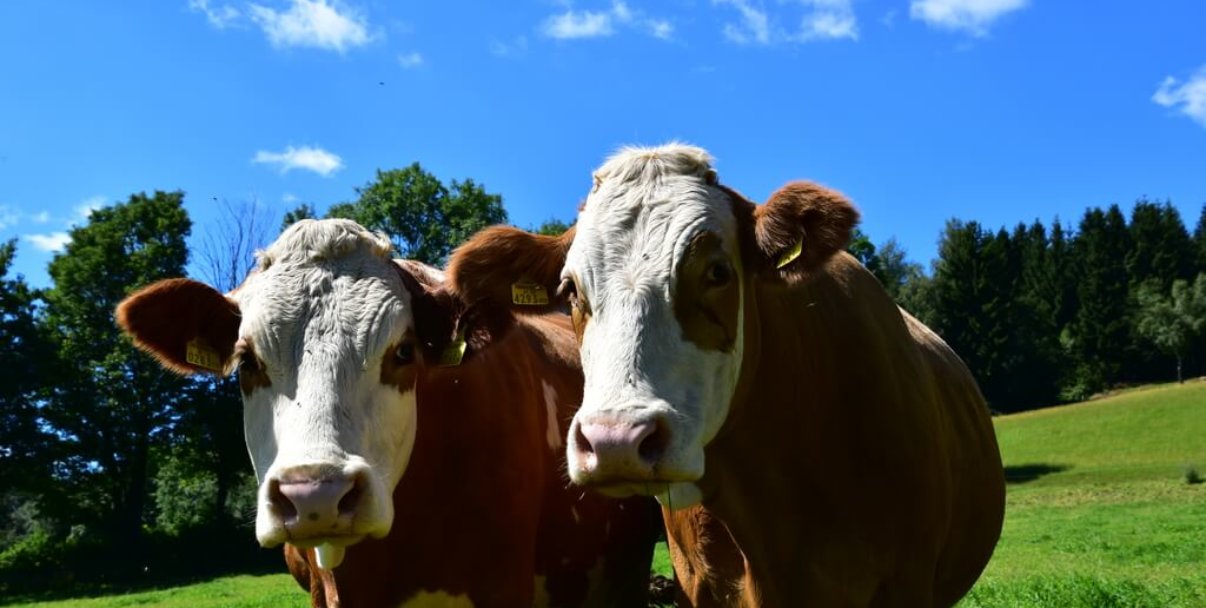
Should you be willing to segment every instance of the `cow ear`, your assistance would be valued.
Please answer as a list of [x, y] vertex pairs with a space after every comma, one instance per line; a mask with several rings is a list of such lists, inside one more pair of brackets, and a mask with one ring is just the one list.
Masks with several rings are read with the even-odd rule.
[[561, 271], [575, 233], [574, 226], [560, 236], [549, 236], [530, 233], [513, 227], [495, 226], [481, 231], [455, 251], [449, 259], [447, 275], [449, 291], [468, 305], [485, 304], [510, 308], [518, 312], [546, 312], [565, 304], [565, 295], [558, 292]]
[[183, 375], [199, 373], [226, 375], [231, 371], [231, 362], [238, 333], [240, 314], [238, 305], [210, 286], [193, 280], [180, 278], [161, 281], [135, 292], [120, 303], [116, 310], [116, 321], [120, 328], [133, 339], [135, 346], [151, 354], [167, 369]]
[[760, 276], [777, 280], [793, 281], [808, 277], [833, 255], [846, 247], [851, 237], [851, 233], [859, 218], [858, 212], [846, 198], [837, 192], [813, 183], [800, 181], [790, 183], [774, 193], [766, 203], [753, 209], [753, 234], [755, 263]]

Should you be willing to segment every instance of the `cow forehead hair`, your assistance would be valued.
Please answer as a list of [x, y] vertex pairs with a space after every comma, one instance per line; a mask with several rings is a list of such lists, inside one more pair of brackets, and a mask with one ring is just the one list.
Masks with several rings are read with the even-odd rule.
[[345, 219], [328, 219], [322, 220], [304, 219], [293, 224], [271, 245], [265, 250], [257, 252], [258, 270], [263, 271], [278, 263], [310, 264], [334, 260], [360, 252], [388, 259], [392, 247], [388, 237], [370, 231], [354, 221]]
[[677, 176], [699, 177], [704, 178], [712, 171], [712, 158], [704, 149], [677, 142], [672, 142], [656, 147], [646, 147], [630, 146], [624, 147], [610, 157], [593, 174], [596, 189], [604, 181], [651, 183], [660, 182], [663, 178]]

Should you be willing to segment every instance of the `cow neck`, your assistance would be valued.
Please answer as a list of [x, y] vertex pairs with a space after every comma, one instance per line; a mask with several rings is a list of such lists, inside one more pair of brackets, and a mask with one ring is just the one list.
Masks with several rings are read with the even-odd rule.
[[[516, 548], [508, 563], [498, 563], [497, 552], [533, 539], [543, 474], [525, 474], [521, 480], [505, 472], [533, 470], [525, 463], [531, 451], [506, 449], [529, 429], [542, 428], [535, 418], [540, 410], [518, 402], [516, 396], [532, 393], [532, 357], [522, 345], [524, 329], [516, 327], [491, 343], [491, 348], [454, 366], [426, 365], [420, 372], [415, 386], [418, 409], [416, 440], [408, 467], [394, 491], [395, 521], [390, 533], [382, 540], [367, 539], [349, 549], [344, 564], [335, 570], [342, 607], [395, 605], [419, 592], [442, 592], [454, 596], [467, 595], [475, 604], [490, 603], [490, 593], [507, 592], [533, 584], [515, 573], [531, 571], [534, 549]], [[500, 520], [522, 522], [513, 527], [475, 527], [484, 509], [509, 512], [496, 514]], [[499, 496], [521, 497], [504, 505]], [[488, 578], [482, 572], [502, 573]], [[531, 595], [521, 590], [517, 596]]]

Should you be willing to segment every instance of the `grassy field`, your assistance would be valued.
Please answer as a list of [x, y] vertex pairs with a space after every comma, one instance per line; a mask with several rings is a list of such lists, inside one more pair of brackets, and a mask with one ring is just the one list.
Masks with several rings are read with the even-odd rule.
[[[1206, 382], [1196, 381], [1181, 386], [1169, 385], [1143, 388], [1086, 403], [1003, 417], [995, 421], [1010, 481], [1005, 526], [1000, 544], [982, 580], [959, 608], [1057, 607], [1062, 608], [1206, 608], [1206, 483], [1189, 484], [1184, 477], [1190, 464], [1206, 477]], [[288, 575], [231, 577], [189, 586], [110, 597], [24, 604], [40, 608], [159, 607], [303, 607], [307, 599]], [[664, 543], [655, 556], [655, 569], [669, 572]]]
[[974, 591], [959, 605], [963, 608], [1047, 606], [1097, 608], [1185, 608], [1206, 606], [1206, 483], [1188, 484], [1185, 470], [1193, 464], [1206, 476], [1206, 382], [1196, 381], [1185, 384], [1148, 387], [1081, 404], [1002, 417], [995, 422], [1010, 482], [1005, 527], [993, 560]]

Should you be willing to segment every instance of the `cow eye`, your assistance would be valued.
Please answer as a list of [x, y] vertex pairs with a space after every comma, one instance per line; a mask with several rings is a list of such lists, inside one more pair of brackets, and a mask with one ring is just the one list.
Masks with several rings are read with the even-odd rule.
[[707, 268], [705, 276], [705, 281], [709, 287], [721, 287], [726, 285], [731, 281], [732, 275], [732, 271], [729, 265], [726, 261], [717, 261], [710, 264]]
[[395, 350], [394, 355], [396, 362], [401, 365], [408, 365], [413, 363], [415, 358], [415, 346], [413, 342], [404, 342], [399, 344]]
[[257, 372], [262, 370], [262, 367], [257, 356], [249, 350], [245, 350], [241, 355], [239, 359], [238, 370], [240, 374], [251, 373]]
[[578, 291], [576, 283], [572, 277], [566, 277], [557, 289], [556, 295], [561, 298], [565, 298], [572, 303], [576, 304], [578, 297]]

